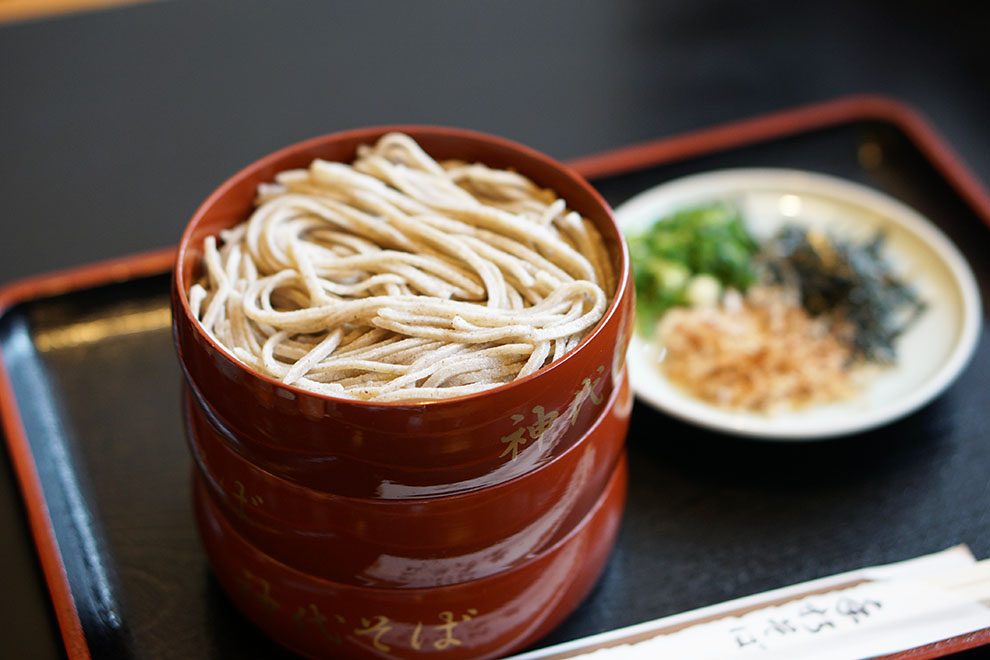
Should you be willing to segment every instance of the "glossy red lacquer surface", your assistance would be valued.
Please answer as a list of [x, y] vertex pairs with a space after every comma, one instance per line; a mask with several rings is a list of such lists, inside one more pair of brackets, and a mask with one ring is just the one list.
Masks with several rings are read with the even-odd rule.
[[548, 632], [582, 600], [600, 574], [616, 536], [625, 499], [627, 471], [623, 455], [595, 506], [565, 537], [530, 560], [487, 578], [432, 589], [386, 589], [350, 586], [322, 580], [289, 567], [264, 554], [240, 536], [223, 513], [218, 510], [199, 477], [195, 481], [195, 509], [200, 532], [217, 577], [237, 607], [271, 637], [298, 652], [314, 658], [356, 659], [429, 657], [450, 660], [499, 658], [526, 646]]
[[239, 454], [203, 416], [197, 403], [186, 393], [187, 436], [204, 486], [233, 527], [260, 551], [303, 571], [343, 583], [374, 586], [428, 587], [479, 579], [523, 562], [567, 533], [597, 501], [622, 451], [633, 400], [625, 377], [620, 388], [614, 391], [597, 423], [567, 451], [522, 476], [497, 485], [453, 495], [419, 499], [374, 499], [345, 497], [329, 492], [307, 488], [263, 469]]

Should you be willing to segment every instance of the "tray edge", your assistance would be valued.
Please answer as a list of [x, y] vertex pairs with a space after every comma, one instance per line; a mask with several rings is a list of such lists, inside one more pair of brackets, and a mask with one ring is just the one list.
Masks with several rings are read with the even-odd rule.
[[840, 97], [836, 99], [769, 113], [601, 152], [569, 160], [565, 164], [587, 179], [605, 178], [692, 157], [843, 124], [855, 120], [876, 120], [888, 122], [901, 130], [990, 228], [990, 191], [978, 180], [969, 167], [927, 119], [912, 106], [896, 98], [872, 93]]
[[[677, 160], [866, 119], [885, 121], [901, 129], [972, 209], [990, 228], [990, 193], [926, 118], [900, 99], [881, 95], [859, 94], [763, 114], [568, 160], [564, 164], [588, 180], [618, 175]], [[0, 422], [27, 513], [32, 534], [69, 660], [90, 660], [91, 656], [65, 572], [35, 464], [23, 426], [6, 365], [0, 351]], [[0, 318], [18, 303], [170, 271], [174, 261], [176, 247], [169, 247], [21, 279], [0, 287]], [[990, 628], [891, 655], [885, 659], [925, 660], [990, 644]]]
[[[30, 530], [68, 658], [72, 660], [90, 660], [91, 656], [60, 552], [40, 479], [20, 413], [4, 357], [0, 351], [0, 424], [26, 512]], [[16, 305], [33, 299], [57, 295], [90, 287], [168, 272], [174, 260], [175, 248], [166, 248], [145, 253], [122, 257], [22, 279], [0, 288], [0, 318]]]

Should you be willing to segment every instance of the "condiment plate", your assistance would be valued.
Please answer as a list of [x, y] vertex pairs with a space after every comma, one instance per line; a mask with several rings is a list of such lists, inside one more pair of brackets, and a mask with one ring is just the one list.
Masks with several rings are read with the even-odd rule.
[[657, 362], [658, 351], [643, 335], [633, 335], [628, 354], [631, 384], [638, 398], [671, 415], [711, 429], [759, 439], [801, 441], [852, 434], [891, 422], [929, 403], [954, 381], [973, 355], [980, 334], [981, 306], [977, 283], [964, 257], [944, 234], [918, 212], [894, 198], [857, 183], [817, 173], [786, 169], [733, 169], [707, 172], [673, 180], [642, 192], [615, 209], [619, 225], [627, 235], [646, 229], [655, 220], [686, 206], [718, 200], [737, 204], [756, 239], [766, 239], [785, 222], [823, 229], [834, 235], [863, 242], [882, 230], [886, 236], [884, 256], [898, 274], [915, 286], [927, 307], [919, 319], [897, 340], [897, 364], [883, 368], [851, 397], [840, 402], [766, 414], [725, 410], [691, 396], [666, 379]]

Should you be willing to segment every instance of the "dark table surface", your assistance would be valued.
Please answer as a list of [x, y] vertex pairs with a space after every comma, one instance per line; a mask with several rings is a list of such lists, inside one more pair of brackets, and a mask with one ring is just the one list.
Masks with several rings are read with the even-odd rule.
[[[878, 92], [901, 98], [926, 114], [982, 182], [990, 181], [990, 50], [985, 46], [990, 4], [947, 2], [925, 4], [862, 2], [783, 3], [714, 0], [686, 3], [631, 1], [375, 2], [196, 2], [155, 3], [0, 27], [0, 198], [4, 199], [3, 237], [0, 241], [0, 283], [60, 268], [174, 244], [195, 207], [224, 177], [262, 154], [299, 139], [344, 128], [382, 123], [425, 123], [463, 126], [509, 137], [563, 159], [849, 93]], [[57, 658], [63, 653], [10, 465], [5, 458], [0, 471], [0, 619], [3, 623], [0, 657]]]

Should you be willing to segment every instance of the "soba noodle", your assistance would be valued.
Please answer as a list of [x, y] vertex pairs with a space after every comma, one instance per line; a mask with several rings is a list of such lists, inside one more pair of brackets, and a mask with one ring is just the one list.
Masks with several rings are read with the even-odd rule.
[[307, 169], [281, 172], [274, 183], [259, 186], [256, 209], [248, 220], [203, 242], [205, 276], [188, 291], [190, 307], [206, 332], [242, 363], [282, 382], [326, 395], [384, 401], [426, 400], [475, 393], [531, 374], [570, 351], [601, 318], [616, 284], [604, 242], [590, 221], [567, 209], [565, 201], [517, 173], [460, 162], [437, 163], [406, 135], [389, 133], [372, 146], [362, 146], [352, 165], [316, 160]]

